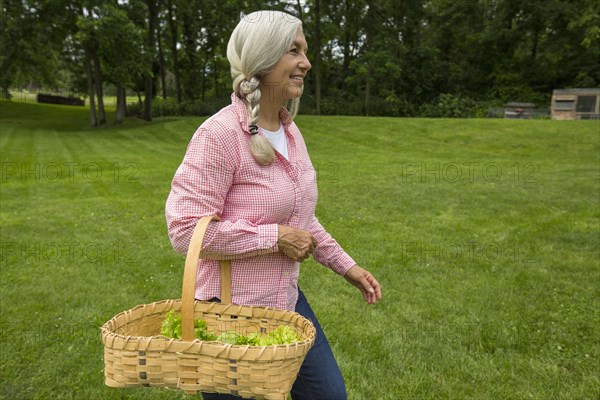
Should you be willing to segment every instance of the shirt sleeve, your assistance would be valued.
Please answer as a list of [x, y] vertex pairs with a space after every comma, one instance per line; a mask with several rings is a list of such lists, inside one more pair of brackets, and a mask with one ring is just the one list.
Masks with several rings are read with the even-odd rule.
[[316, 261], [330, 268], [341, 276], [345, 275], [348, 270], [356, 264], [354, 260], [346, 253], [332, 236], [325, 230], [316, 217], [314, 217], [309, 228], [310, 233], [315, 237], [318, 242], [318, 244], [313, 253], [313, 256]]
[[[186, 254], [195, 226], [200, 218], [211, 215], [222, 215], [227, 194], [232, 185], [235, 171], [234, 152], [221, 142], [220, 137], [201, 127], [191, 139], [182, 163], [177, 170], [172, 181], [171, 188], [165, 207], [168, 233], [173, 248], [180, 253]], [[246, 220], [229, 221], [211, 222], [208, 228], [204, 239], [201, 257], [209, 259], [236, 259], [277, 252], [277, 224], [258, 225]]]

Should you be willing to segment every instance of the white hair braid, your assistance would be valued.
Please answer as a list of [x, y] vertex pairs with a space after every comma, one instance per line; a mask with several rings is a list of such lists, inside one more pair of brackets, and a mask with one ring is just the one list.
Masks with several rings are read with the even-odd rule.
[[[264, 137], [258, 134], [259, 101], [261, 97], [260, 82], [259, 78], [269, 71], [289, 49], [297, 31], [302, 25], [300, 20], [293, 16], [279, 11], [258, 11], [244, 17], [238, 24], [232, 34], [227, 47], [227, 56], [230, 63], [234, 92], [247, 103], [249, 115], [249, 130], [251, 134], [251, 151], [258, 164], [267, 165], [275, 161], [275, 153], [269, 141]], [[297, 112], [300, 99], [293, 99], [286, 105], [293, 118]]]
[[249, 81], [243, 80], [240, 85], [240, 89], [243, 94], [245, 94], [245, 98], [248, 105], [249, 117], [249, 129], [251, 136], [251, 152], [256, 161], [262, 165], [270, 165], [275, 159], [275, 153], [270, 143], [265, 137], [258, 135], [258, 121], [259, 117], [261, 92], [259, 85], [259, 81], [255, 76]]

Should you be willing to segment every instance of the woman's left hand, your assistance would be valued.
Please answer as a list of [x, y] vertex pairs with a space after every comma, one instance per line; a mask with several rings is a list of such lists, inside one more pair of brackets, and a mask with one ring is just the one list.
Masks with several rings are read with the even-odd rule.
[[355, 265], [349, 269], [344, 276], [347, 281], [358, 288], [361, 292], [365, 301], [369, 304], [374, 304], [382, 298], [380, 285], [371, 273], [357, 265]]

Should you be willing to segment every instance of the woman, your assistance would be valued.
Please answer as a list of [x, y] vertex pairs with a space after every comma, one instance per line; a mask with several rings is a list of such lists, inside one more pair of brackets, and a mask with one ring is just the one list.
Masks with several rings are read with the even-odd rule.
[[[191, 139], [182, 163], [175, 174], [166, 207], [166, 215], [170, 240], [176, 250], [186, 253], [196, 221], [203, 216], [218, 215], [222, 221], [210, 223], [205, 237], [201, 256], [210, 260], [200, 260], [195, 297], [200, 300], [219, 299], [220, 293], [219, 259], [231, 259], [232, 289], [232, 303], [274, 307], [295, 311], [312, 320], [317, 330], [315, 344], [308, 353], [291, 393], [294, 399], [327, 399], [338, 400], [346, 398], [345, 384], [326, 338], [305, 297], [298, 287], [299, 265], [312, 254], [315, 260], [333, 270], [359, 289], [367, 303], [373, 304], [382, 297], [380, 285], [372, 275], [354, 262], [320, 224], [314, 213], [317, 200], [317, 188], [315, 174], [302, 135], [293, 121], [297, 111], [305, 77], [311, 66], [306, 54], [307, 46], [300, 20], [283, 12], [263, 11], [250, 14], [243, 18], [232, 33], [227, 50], [233, 81], [232, 103], [204, 122]], [[237, 399], [229, 395], [204, 394], [204, 399]]]

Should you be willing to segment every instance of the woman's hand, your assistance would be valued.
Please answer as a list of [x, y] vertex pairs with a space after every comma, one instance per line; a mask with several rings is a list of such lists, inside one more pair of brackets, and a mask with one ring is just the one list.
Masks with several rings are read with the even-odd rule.
[[357, 265], [354, 266], [348, 270], [344, 276], [347, 281], [358, 288], [361, 292], [365, 301], [369, 304], [374, 304], [382, 298], [380, 285], [370, 272], [369, 272]]
[[278, 240], [277, 244], [280, 251], [281, 251], [289, 257], [297, 261], [301, 262], [308, 258], [318, 243], [312, 234], [306, 231], [283, 225], [278, 225]]

